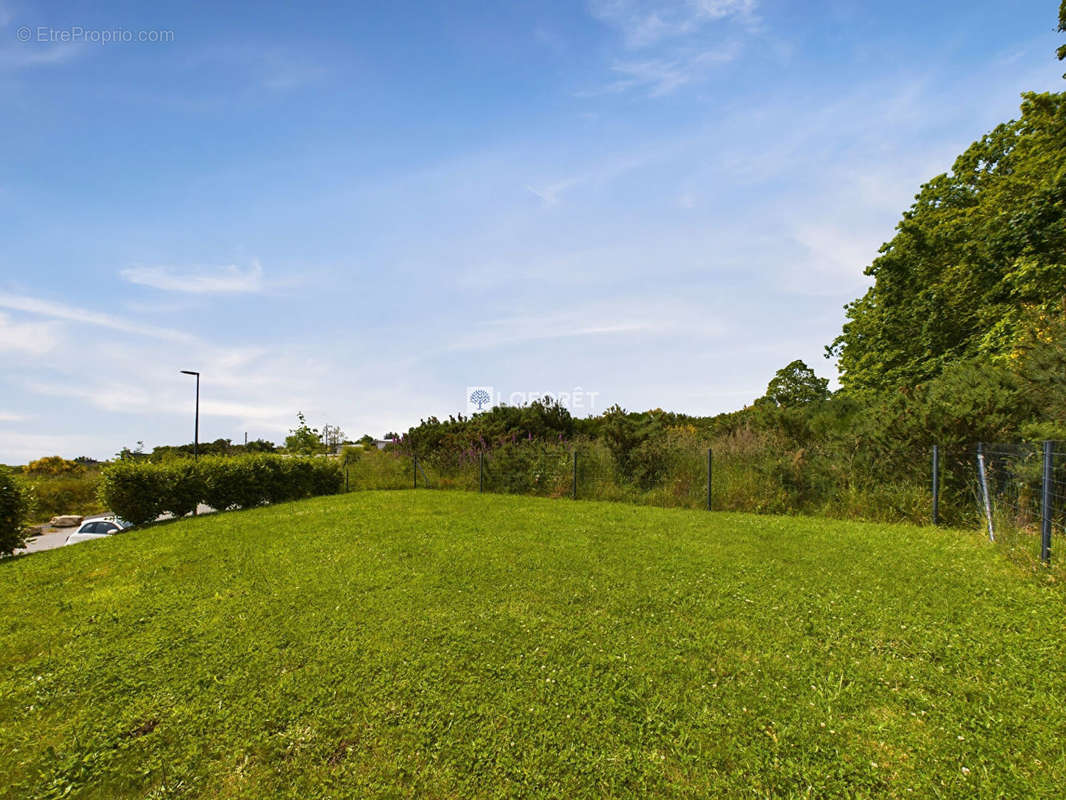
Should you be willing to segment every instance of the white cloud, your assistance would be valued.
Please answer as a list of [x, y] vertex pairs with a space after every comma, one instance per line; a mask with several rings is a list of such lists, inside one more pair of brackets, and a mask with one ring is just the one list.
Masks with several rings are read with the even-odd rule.
[[590, 5], [593, 16], [621, 32], [627, 45], [635, 48], [651, 46], [664, 40], [696, 33], [710, 22], [731, 18], [753, 26], [758, 22], [755, 16], [756, 0], [657, 0], [649, 3], [644, 0], [596, 0]]
[[722, 47], [678, 55], [670, 58], [655, 58], [636, 61], [615, 62], [610, 69], [624, 77], [603, 87], [600, 92], [618, 93], [633, 89], [646, 90], [652, 98], [672, 93], [679, 88], [702, 78], [716, 65], [727, 63], [736, 59], [742, 51], [742, 45], [738, 42], [730, 42]]
[[7, 47], [0, 49], [0, 68], [13, 71], [38, 66], [56, 65], [65, 63], [79, 56], [84, 50], [73, 45], [55, 45], [46, 47], [38, 45], [27, 44], [16, 47]]
[[576, 177], [559, 181], [555, 183], [538, 188], [527, 184], [525, 188], [531, 193], [540, 199], [545, 206], [555, 206], [559, 201], [561, 194], [567, 190], [581, 183], [581, 179]]
[[118, 450], [121, 446], [110, 450], [110, 442], [102, 443], [100, 437], [83, 434], [49, 434], [21, 433], [4, 431], [2, 457], [4, 463], [13, 464], [24, 464], [46, 455], [59, 455], [70, 459], [85, 455], [95, 455], [100, 457]]
[[[186, 415], [191, 407], [187, 397], [177, 395], [170, 387], [162, 388], [156, 383], [152, 386], [118, 383], [110, 380], [74, 385], [60, 383], [30, 382], [25, 385], [30, 391], [47, 396], [76, 398], [107, 412], [143, 414], [165, 414]], [[202, 398], [200, 408], [201, 414], [250, 421], [282, 424], [296, 414], [289, 405], [274, 405]]]
[[132, 283], [162, 290], [195, 294], [215, 294], [256, 293], [264, 290], [263, 269], [258, 261], [253, 261], [250, 267], [243, 269], [235, 265], [230, 265], [214, 269], [198, 269], [184, 270], [163, 266], [151, 266], [133, 267], [122, 270], [120, 274], [126, 280]]
[[461, 336], [449, 344], [447, 349], [454, 350], [490, 349], [545, 340], [643, 333], [652, 333], [655, 329], [654, 323], [643, 321], [586, 321], [570, 318], [564, 315], [544, 318], [529, 317], [500, 320], [484, 323], [469, 335]]
[[655, 148], [645, 147], [639, 153], [633, 154], [626, 153], [607, 157], [598, 163], [588, 166], [566, 177], [546, 183], [527, 183], [524, 189], [540, 199], [545, 207], [555, 206], [560, 202], [564, 194], [575, 188], [580, 187], [606, 184], [622, 175], [663, 157], [666, 153]]
[[0, 293], [0, 308], [4, 308], [48, 317], [59, 320], [88, 324], [128, 333], [179, 342], [190, 342], [196, 338], [181, 331], [136, 323], [106, 314], [31, 297]]
[[[757, 31], [756, 0], [661, 0], [654, 2], [639, 0], [599, 0], [590, 6], [593, 16], [621, 33], [628, 54], [612, 58], [608, 69], [617, 77], [599, 88], [578, 92], [578, 97], [632, 91], [644, 91], [651, 97], [664, 96], [705, 77], [715, 66], [733, 61], [741, 55], [743, 34]], [[715, 23], [722, 25], [729, 21], [737, 23], [722, 29], [730, 33], [712, 39], [705, 27]], [[642, 51], [640, 57], [633, 57], [634, 50]]]
[[209, 70], [214, 75], [220, 74], [243, 81], [250, 87], [276, 92], [295, 90], [320, 81], [330, 73], [326, 65], [317, 59], [308, 59], [309, 52], [272, 46], [261, 43], [238, 44], [228, 41], [225, 45], [204, 47], [189, 54], [185, 62], [186, 68], [194, 70]]
[[[37, 28], [33, 26], [25, 26], [30, 36], [30, 41], [22, 41], [21, 37], [25, 31], [21, 27], [17, 30], [5, 30], [4, 35], [0, 37], [0, 70], [15, 71], [27, 68], [62, 64], [78, 57], [88, 51], [82, 42], [57, 42], [37, 41]], [[14, 13], [6, 3], [0, 1], [0, 30], [7, 29], [15, 19]]]
[[445, 349], [451, 351], [493, 349], [549, 340], [597, 337], [612, 337], [631, 338], [638, 335], [644, 340], [656, 336], [683, 333], [702, 338], [715, 338], [723, 335], [724, 327], [720, 322], [708, 321], [703, 310], [683, 302], [671, 301], [665, 302], [647, 298], [621, 298], [608, 303], [515, 316], [479, 322], [471, 329], [451, 339]]
[[129, 383], [120, 383], [113, 379], [90, 378], [76, 383], [57, 382], [51, 383], [32, 381], [25, 384], [26, 388], [35, 393], [48, 396], [77, 398], [106, 411], [135, 413], [151, 410], [158, 410], [154, 399], [145, 389]]
[[5, 411], [0, 411], [0, 423], [12, 423], [25, 421], [28, 418], [24, 415]]
[[32, 322], [25, 323], [13, 322], [8, 315], [0, 313], [0, 352], [18, 352], [30, 355], [40, 355], [53, 349], [59, 340], [54, 326], [48, 323]]

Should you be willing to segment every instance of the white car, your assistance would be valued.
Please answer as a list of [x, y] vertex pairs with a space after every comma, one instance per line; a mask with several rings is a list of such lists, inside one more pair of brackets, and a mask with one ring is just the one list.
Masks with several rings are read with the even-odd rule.
[[86, 518], [77, 530], [67, 537], [65, 544], [71, 544], [106, 537], [126, 530], [133, 525], [112, 515], [105, 515]]

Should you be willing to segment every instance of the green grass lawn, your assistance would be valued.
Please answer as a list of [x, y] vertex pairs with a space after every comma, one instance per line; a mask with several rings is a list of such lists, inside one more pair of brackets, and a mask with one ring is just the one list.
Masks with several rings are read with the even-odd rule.
[[195, 519], [0, 563], [0, 797], [18, 798], [605, 797], [1062, 797], [1066, 786], [1066, 661], [1062, 590], [1010, 564], [976, 533], [898, 526], [648, 508], [629, 505], [426, 491], [360, 493]]

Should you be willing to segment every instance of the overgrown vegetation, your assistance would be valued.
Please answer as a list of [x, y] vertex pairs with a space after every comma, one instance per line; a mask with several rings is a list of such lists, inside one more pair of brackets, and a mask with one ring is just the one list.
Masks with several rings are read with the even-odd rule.
[[[13, 469], [23, 476], [34, 496], [34, 515], [42, 521], [59, 514], [87, 515], [109, 510], [101, 499], [101, 472], [108, 463], [145, 463], [160, 466], [158, 473], [172, 475], [176, 486], [184, 486], [190, 482], [186, 476], [197, 471], [190, 464], [195, 456], [237, 458], [241, 456], [276, 453], [280, 448], [266, 439], [255, 439], [239, 445], [224, 437], [213, 441], [178, 445], [159, 445], [146, 452], [143, 442], [137, 442], [135, 447], [124, 446], [115, 456], [113, 462], [101, 462], [85, 457], [69, 460], [56, 456], [47, 456]], [[338, 452], [346, 436], [339, 427], [327, 424], [320, 431], [309, 427], [302, 413], [298, 415], [298, 424], [286, 440], [286, 447], [279, 450], [290, 455], [307, 456]], [[167, 499], [159, 498], [153, 505], [163, 504], [168, 510], [174, 505], [192, 507], [172, 494]]]
[[1066, 777], [1061, 589], [1010, 566], [975, 533], [810, 519], [722, 514], [449, 492], [366, 492], [194, 519], [11, 561], [0, 572], [0, 798], [91, 798], [580, 797], [1059, 797]]
[[616, 406], [591, 419], [573, 419], [556, 404], [541, 401], [524, 408], [494, 408], [471, 418], [427, 419], [410, 429], [397, 448], [436, 470], [443, 484], [470, 485], [469, 466], [485, 453], [497, 468], [501, 490], [548, 494], [566, 492], [566, 451], [579, 451], [595, 466], [594, 496], [616, 496], [683, 505], [697, 504], [705, 474], [699, 452], [711, 447], [717, 453], [714, 486], [719, 507], [758, 511], [817, 513], [915, 521], [929, 519], [929, 461], [932, 444], [939, 444], [944, 457], [944, 519], [960, 525], [977, 521], [972, 484], [974, 445], [979, 441], [1066, 440], [1066, 93], [1024, 94], [1020, 118], [997, 127], [961, 154], [950, 172], [930, 179], [899, 223], [897, 233], [867, 270], [875, 282], [866, 294], [847, 307], [848, 322], [826, 354], [839, 360], [842, 388], [834, 394], [810, 366], [795, 360], [772, 377], [765, 395], [740, 411], [701, 419], [657, 410], [631, 414]]

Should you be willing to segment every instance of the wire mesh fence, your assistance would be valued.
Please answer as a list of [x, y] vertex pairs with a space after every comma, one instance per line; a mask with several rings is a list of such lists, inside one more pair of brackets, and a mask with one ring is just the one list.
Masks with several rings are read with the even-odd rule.
[[1007, 548], [1028, 560], [1050, 561], [1053, 545], [1066, 531], [1066, 448], [1062, 443], [1050, 442], [1036, 443], [981, 443], [977, 452], [979, 481], [983, 460], [984, 484], [981, 488], [981, 501], [990, 535], [1001, 540]]
[[543, 441], [530, 439], [456, 452], [430, 452], [420, 457], [399, 447], [350, 453], [345, 456], [345, 490], [427, 488], [588, 500], [618, 501], [658, 506], [763, 513], [796, 513], [885, 521], [931, 522], [958, 527], [988, 526], [989, 534], [1028, 560], [1048, 560], [1050, 540], [1066, 535], [1066, 446], [1049, 443], [985, 443], [975, 446], [930, 448], [890, 460], [860, 452], [821, 451], [817, 449], [753, 448], [740, 441], [721, 441], [713, 450], [687, 441], [666, 441], [656, 448], [625, 459], [601, 440]]
[[[714, 450], [686, 442], [667, 442], [624, 459], [601, 441], [589, 440], [547, 442], [532, 440], [458, 453], [431, 453], [418, 457], [397, 447], [350, 454], [345, 464], [346, 489], [438, 488], [563, 498], [621, 501], [666, 507], [703, 508], [764, 513], [800, 513], [893, 520], [928, 521], [931, 510], [927, 457], [918, 465], [907, 464], [913, 474], [896, 475], [891, 479], [874, 475], [855, 458], [844, 460], [811, 448], [798, 450], [750, 448], [744, 441], [721, 441]], [[951, 490], [959, 467], [946, 461], [942, 469], [946, 489], [940, 505], [947, 522], [957, 522], [965, 516], [976, 518], [969, 500], [961, 503]], [[972, 466], [972, 458], [959, 461]]]

